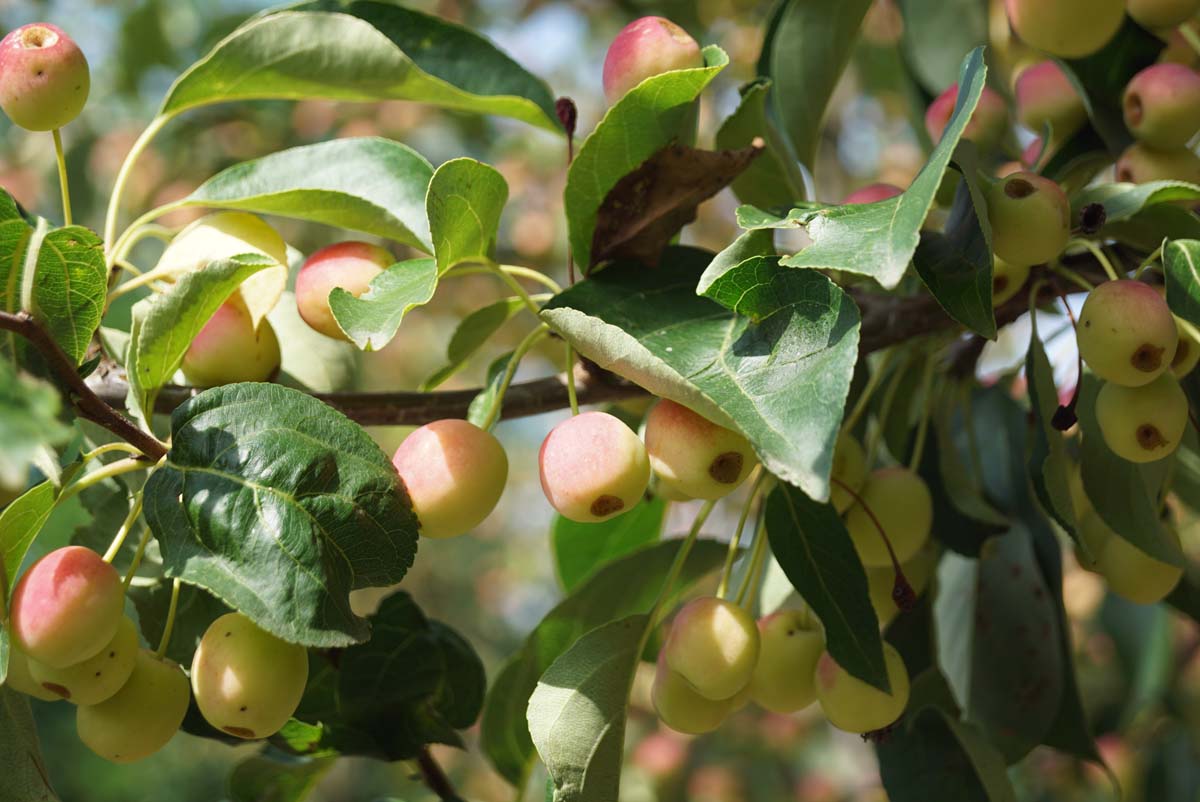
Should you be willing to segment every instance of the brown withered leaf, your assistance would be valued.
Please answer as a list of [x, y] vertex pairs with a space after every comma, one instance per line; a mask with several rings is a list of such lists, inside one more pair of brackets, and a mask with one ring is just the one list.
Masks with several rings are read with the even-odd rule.
[[749, 147], [731, 150], [709, 151], [673, 143], [661, 149], [624, 177], [609, 191], [598, 212], [592, 243], [592, 264], [587, 267], [588, 272], [602, 262], [620, 258], [637, 260], [651, 267], [656, 266], [664, 248], [683, 226], [695, 219], [697, 207], [738, 177], [764, 149], [764, 142], [758, 137]]

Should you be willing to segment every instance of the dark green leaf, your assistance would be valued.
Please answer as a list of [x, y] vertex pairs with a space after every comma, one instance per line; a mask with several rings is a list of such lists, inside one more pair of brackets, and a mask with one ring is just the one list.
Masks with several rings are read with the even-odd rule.
[[635, 615], [612, 622], [591, 631], [578, 640], [547, 669], [530, 699], [528, 715], [530, 733], [554, 784], [554, 802], [610, 802], [618, 798], [623, 752], [627, 705], [635, 671], [650, 622], [646, 615]]
[[938, 95], [955, 81], [959, 65], [963, 57], [973, 49], [988, 43], [988, 21], [986, 4], [972, 0], [899, 0], [904, 22], [901, 43], [905, 59], [924, 90], [931, 95]]
[[48, 479], [28, 490], [4, 508], [0, 515], [0, 551], [3, 557], [0, 574], [0, 599], [6, 598], [14, 585], [18, 571], [30, 547], [50, 516], [62, 489]]
[[628, 512], [600, 523], [577, 523], [556, 514], [551, 534], [557, 573], [560, 581], [566, 591], [570, 592], [597, 569], [611, 561], [659, 539], [665, 519], [666, 502], [658, 497], [644, 500]]
[[728, 56], [715, 45], [704, 50], [707, 67], [670, 71], [647, 79], [632, 89], [611, 107], [597, 126], [582, 144], [569, 170], [564, 197], [571, 247], [576, 261], [587, 271], [596, 263], [592, 251], [597, 215], [607, 195], [621, 179], [674, 140], [690, 139], [688, 129], [695, 126], [694, 103], [708, 83], [728, 64]]
[[70, 436], [70, 429], [58, 420], [61, 402], [57, 391], [47, 383], [17, 373], [8, 360], [0, 359], [0, 444], [0, 479], [6, 486], [25, 486], [32, 461], [44, 445], [55, 445], [66, 441]]
[[468, 359], [475, 353], [510, 319], [525, 306], [520, 298], [513, 297], [501, 300], [472, 312], [460, 321], [447, 347], [447, 365], [439, 369], [422, 384], [421, 391], [427, 392], [436, 388], [460, 370]]
[[438, 167], [429, 183], [425, 203], [439, 275], [458, 264], [471, 262], [486, 263], [494, 254], [501, 214], [508, 197], [508, 186], [502, 175], [491, 166], [470, 158], [459, 158], [447, 162]]
[[823, 117], [833, 91], [848, 63], [864, 17], [871, 4], [871, 0], [842, 0], [836, 3], [822, 3], [809, 0], [779, 0], [771, 13], [756, 73], [771, 80], [774, 90], [768, 98], [768, 109], [789, 138], [794, 157], [811, 169], [814, 165]]
[[264, 157], [234, 165], [206, 181], [182, 201], [182, 205], [230, 209], [283, 216], [376, 235], [427, 251], [431, 249], [424, 197], [434, 170], [427, 160], [402, 143], [376, 137], [338, 139], [280, 151]]
[[1166, 244], [1163, 255], [1163, 262], [1166, 286], [1166, 298], [1172, 312], [1195, 326], [1200, 326], [1200, 240], [1175, 240]]
[[828, 652], [850, 674], [885, 691], [889, 690], [878, 620], [870, 601], [866, 574], [843, 522], [832, 505], [815, 503], [795, 487], [779, 485], [768, 495], [765, 520], [772, 553], [797, 591], [813, 610], [823, 624]]
[[[482, 719], [482, 747], [500, 774], [513, 784], [520, 783], [534, 754], [526, 719], [527, 704], [543, 672], [583, 634], [610, 621], [637, 613], [648, 613], [682, 541], [668, 540], [631, 553], [606, 564], [575, 588], [574, 592], [547, 614], [526, 640], [522, 647], [498, 672], [489, 691]], [[681, 592], [700, 578], [720, 567], [727, 547], [717, 541], [699, 540], [684, 563], [677, 586]]]
[[333, 764], [333, 760], [328, 758], [282, 760], [256, 755], [244, 760], [233, 768], [229, 781], [229, 791], [232, 802], [300, 802], [306, 798]]
[[167, 460], [146, 484], [145, 514], [161, 546], [166, 574], [205, 588], [280, 638], [312, 646], [343, 646], [366, 639], [369, 627], [349, 609], [350, 589], [398, 583], [411, 564], [416, 548], [417, 522], [390, 461], [361, 428], [321, 402], [301, 392], [269, 384], [234, 384], [202, 392], [178, 408], [172, 416], [172, 447]]
[[58, 797], [50, 786], [46, 767], [42, 757], [35, 723], [29, 705], [28, 698], [9, 688], [0, 686], [0, 774], [3, 778], [3, 793], [5, 798], [18, 802], [57, 802]]
[[372, 279], [366, 292], [358, 297], [337, 286], [330, 293], [329, 304], [338, 325], [359, 348], [366, 351], [376, 351], [387, 345], [394, 337], [405, 315], [414, 308], [425, 304], [432, 298], [437, 286], [438, 271], [433, 259], [423, 258], [398, 262]]
[[505, 374], [510, 363], [515, 356], [515, 352], [509, 352], [493, 361], [488, 367], [486, 383], [469, 405], [467, 419], [477, 426], [482, 426], [490, 418], [499, 419], [499, 408], [493, 416], [493, 408], [502, 405], [502, 398], [500, 394], [500, 388]]
[[371, 0], [317, 0], [251, 19], [228, 36], [173, 84], [159, 113], [172, 116], [191, 108], [227, 101], [269, 98], [297, 99], [310, 98], [367, 102], [394, 99], [413, 100], [470, 112], [508, 116], [554, 131], [560, 131], [549, 89], [484, 38], [460, 26], [395, 5]]
[[[755, 229], [743, 233], [728, 246], [714, 257], [701, 276], [696, 289], [697, 293], [722, 303], [721, 293], [714, 294], [710, 290], [726, 273], [738, 267], [744, 262], [751, 259], [775, 256], [774, 239], [773, 231], [769, 229]], [[742, 295], [738, 294], [729, 296], [740, 300]]]
[[[190, 666], [197, 646], [211, 623], [230, 611], [229, 607], [205, 590], [192, 585], [181, 584], [174, 625], [166, 656], [181, 665]], [[141, 632], [147, 643], [157, 644], [167, 623], [173, 581], [166, 579], [161, 579], [152, 584], [131, 586], [127, 594], [136, 608]]]
[[723, 122], [716, 135], [715, 142], [718, 149], [729, 150], [750, 146], [756, 138], [762, 138], [767, 148], [731, 185], [736, 196], [744, 203], [762, 207], [789, 206], [804, 196], [804, 179], [797, 169], [788, 144], [784, 141], [767, 114], [767, 100], [771, 85], [769, 80], [762, 79], [742, 87], [741, 101], [736, 111]]
[[838, 287], [816, 271], [764, 270], [760, 264], [743, 283], [754, 289], [757, 324], [693, 293], [699, 275], [712, 259], [709, 253], [674, 247], [657, 269], [648, 273], [637, 264], [614, 265], [552, 299], [543, 310], [543, 318], [586, 357], [658, 395], [680, 402], [715, 422], [745, 434], [768, 470], [817, 499], [827, 499], [832, 454], [858, 349], [859, 314], [853, 303]]
[[1051, 423], [1060, 403], [1052, 369], [1038, 334], [1036, 309], [1031, 309], [1031, 337], [1025, 365], [1032, 411], [1034, 416], [1033, 439], [1030, 450], [1028, 467], [1033, 489], [1043, 509], [1049, 514], [1069, 533], [1074, 537], [1077, 524], [1077, 518], [1070, 492], [1068, 476], [1069, 467], [1062, 434]]
[[[804, 226], [813, 243], [782, 261], [784, 266], [836, 269], [872, 277], [887, 289], [897, 287], [918, 246], [921, 228], [934, 201], [945, 172], [984, 87], [986, 73], [981, 50], [976, 49], [963, 63], [955, 113], [926, 165], [902, 195], [875, 203], [838, 206], [806, 206], [795, 209], [783, 219], [763, 213], [749, 206], [738, 210], [738, 221], [743, 228]], [[796, 3], [815, 10], [824, 7], [807, 3]]]

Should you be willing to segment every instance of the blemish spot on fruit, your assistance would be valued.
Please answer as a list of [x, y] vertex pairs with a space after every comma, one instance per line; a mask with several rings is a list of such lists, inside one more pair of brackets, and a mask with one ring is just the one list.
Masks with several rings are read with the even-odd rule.
[[102, 672], [100, 671], [96, 671], [94, 674], [95, 677], [100, 677], [102, 676]]
[[221, 728], [226, 732], [237, 737], [251, 739], [255, 737], [254, 731], [244, 727], [228, 726]]
[[1035, 188], [1032, 183], [1020, 178], [1014, 178], [1005, 183], [1004, 192], [1009, 198], [1018, 199], [1026, 198], [1035, 193]]
[[742, 471], [744, 462], [742, 454], [735, 452], [727, 452], [717, 456], [710, 465], [708, 471], [710, 476], [716, 481], [723, 484], [735, 484]]
[[625, 507], [623, 500], [611, 495], [602, 495], [593, 501], [590, 507], [591, 513], [597, 517], [601, 517], [610, 515], [620, 511]]
[[1000, 294], [1007, 288], [1009, 281], [1007, 277], [1003, 276], [998, 276], [993, 279], [993, 294]]
[[1148, 343], [1144, 343], [1135, 350], [1130, 360], [1135, 369], [1149, 373], [1159, 370], [1162, 364], [1164, 348]]
[[57, 695], [64, 699], [70, 699], [71, 695], [70, 690], [60, 684], [46, 682], [48, 683], [43, 683], [43, 687], [48, 691]]
[[1139, 446], [1146, 450], [1152, 450], [1166, 446], [1168, 442], [1162, 435], [1158, 428], [1152, 424], [1146, 423], [1139, 426], [1136, 431], [1135, 436]]
[[240, 712], [245, 712], [249, 709], [246, 705], [241, 705], [239, 709]]

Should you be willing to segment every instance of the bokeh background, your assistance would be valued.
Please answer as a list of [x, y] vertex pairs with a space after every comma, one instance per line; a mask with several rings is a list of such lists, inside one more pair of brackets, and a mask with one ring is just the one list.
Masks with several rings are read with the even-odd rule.
[[[435, 164], [464, 154], [487, 161], [502, 171], [511, 189], [499, 246], [503, 262], [532, 266], [565, 280], [565, 229], [560, 210], [566, 157], [561, 140], [518, 123], [450, 113], [403, 102], [361, 105], [311, 101], [225, 105], [189, 113], [170, 125], [145, 157], [127, 193], [127, 215], [181, 197], [222, 167], [286, 147], [346, 136], [379, 135], [406, 142]], [[1106, 597], [1096, 577], [1071, 568], [1065, 585], [1086, 701], [1106, 757], [1127, 798], [1169, 802], [1200, 799], [1200, 772], [1195, 741], [1200, 720], [1200, 638], [1160, 607], [1140, 608]], [[35, 2], [0, 0], [0, 29], [44, 19], [58, 24], [78, 40], [92, 66], [92, 96], [82, 118], [64, 131], [77, 221], [99, 230], [111, 184], [122, 159], [175, 77], [241, 21], [269, 4], [258, 0], [143, 0]], [[872, 751], [857, 738], [830, 729], [816, 711], [781, 717], [747, 709], [710, 737], [686, 738], [660, 727], [648, 707], [648, 676], [639, 678], [631, 720], [624, 802], [864, 802], [883, 799]], [[621, 25], [648, 12], [671, 16], [703, 43], [721, 44], [733, 62], [704, 97], [700, 143], [709, 143], [718, 123], [738, 105], [738, 85], [754, 77], [768, 0], [555, 1], [529, 0], [415, 0], [411, 5], [480, 29], [554, 89], [578, 103], [581, 135], [602, 116], [601, 67], [606, 46]], [[405, 586], [429, 613], [465, 633], [492, 671], [561, 596], [549, 546], [550, 511], [536, 477], [536, 446], [562, 413], [501, 423], [496, 432], [508, 449], [512, 476], [501, 506], [475, 534], [452, 541], [424, 541]], [[834, 201], [858, 186], [881, 180], [905, 186], [923, 163], [928, 142], [918, 120], [929, 89], [916, 87], [899, 67], [902, 23], [893, 0], [879, 0], [849, 70], [834, 98], [816, 172], [816, 198]], [[64, 801], [205, 802], [227, 799], [226, 776], [255, 746], [230, 748], [181, 734], [159, 755], [130, 767], [111, 766], [90, 753], [76, 740], [72, 707], [35, 703], [49, 772]], [[488, 276], [445, 282], [434, 302], [408, 316], [395, 342], [378, 354], [335, 353], [328, 389], [411, 390], [443, 364], [448, 336], [461, 316], [497, 298], [502, 289]], [[28, 134], [0, 119], [0, 183], [28, 208], [55, 220], [60, 214], [50, 136]], [[1023, 800], [1113, 799], [1113, 786], [1101, 771], [1044, 751], [1038, 751], [1012, 771]], [[429, 799], [407, 767], [346, 758], [323, 780], [311, 798], [325, 802]], [[483, 802], [512, 800], [514, 792], [491, 771], [468, 734], [469, 751], [436, 751], [466, 798]], [[734, 236], [733, 195], [725, 193], [703, 207], [685, 241], [720, 249]], [[446, 387], [478, 386], [492, 358], [511, 349], [525, 330], [516, 319]], [[346, 236], [332, 229], [274, 220], [290, 244], [302, 254]], [[38, 550], [48, 550], [91, 522], [82, 507], [69, 505], [57, 512]], [[982, 362], [987, 379], [1005, 373], [1025, 351], [1020, 324]], [[993, 30], [994, 84], [1004, 92], [1007, 71], [1020, 59]], [[1056, 337], [1049, 350], [1061, 376], [1074, 377], [1069, 338]], [[556, 371], [549, 352], [525, 360], [519, 379]], [[732, 528], [731, 513], [720, 509], [705, 533], [727, 538]], [[693, 509], [679, 504], [669, 512], [669, 532], [685, 530]], [[147, 240], [132, 254], [135, 264], [151, 266], [161, 245]], [[374, 430], [383, 448], [392, 450], [407, 430]], [[121, 327], [129, 304], [121, 304], [105, 323]], [[171, 227], [188, 223], [190, 210], [163, 219]], [[537, 780], [527, 798], [542, 798]]]

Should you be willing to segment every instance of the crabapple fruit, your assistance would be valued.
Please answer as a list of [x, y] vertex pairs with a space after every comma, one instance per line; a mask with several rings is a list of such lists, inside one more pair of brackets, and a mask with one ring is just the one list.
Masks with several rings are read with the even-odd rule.
[[994, 260], [992, 287], [992, 307], [997, 307], [1005, 303], [1017, 294], [1025, 284], [1031, 272], [1031, 265], [1014, 265], [996, 256]]
[[1006, 0], [1005, 4], [1012, 28], [1023, 41], [1032, 47], [1050, 54], [1066, 58], [1079, 58], [1098, 51], [1114, 37], [1124, 21], [1125, 0]]
[[1098, 572], [1100, 556], [1109, 538], [1117, 536], [1089, 503], [1085, 509], [1076, 507], [1077, 522], [1076, 535], [1079, 542], [1075, 545], [1075, 555], [1079, 565], [1089, 571]]
[[[973, 141], [980, 149], [989, 150], [999, 145], [1006, 131], [1008, 119], [1007, 107], [1002, 97], [992, 89], [984, 87], [977, 106], [964, 130], [963, 138]], [[930, 104], [925, 114], [925, 125], [930, 137], [935, 143], [939, 141], [954, 112], [958, 91], [958, 83], [949, 87]]]
[[840, 202], [844, 205], [873, 203], [892, 198], [903, 194], [903, 190], [895, 185], [887, 183], [875, 183], [863, 187], [850, 193]]
[[1177, 378], [1183, 378], [1192, 371], [1200, 360], [1200, 343], [1192, 334], [1193, 329], [1180, 326], [1180, 319], [1176, 316], [1178, 339], [1176, 350], [1171, 362], [1170, 368], [1173, 375]]
[[[894, 594], [896, 578], [895, 568], [889, 565], [878, 567], [865, 567], [868, 582], [869, 596], [880, 626], [886, 626], [900, 613]], [[919, 595], [924, 592], [937, 565], [939, 553], [934, 543], [930, 541], [913, 556], [902, 564], [901, 568], [907, 582], [914, 594]]]
[[760, 652], [749, 687], [751, 699], [765, 709], [778, 713], [791, 713], [805, 708], [815, 700], [816, 692], [812, 681], [816, 664], [825, 647], [823, 634], [819, 629], [809, 626], [807, 615], [793, 610], [784, 610], [762, 618], [758, 622], [760, 637]]
[[[1162, 600], [1174, 589], [1181, 579], [1183, 573], [1180, 567], [1159, 561], [1115, 533], [1111, 533], [1097, 553], [1096, 569], [1105, 579], [1111, 591], [1130, 601], [1142, 604], [1151, 604]], [[1179, 540], [1178, 536], [1173, 530], [1168, 530], [1178, 546]]]
[[393, 462], [412, 502], [422, 536], [434, 538], [454, 537], [471, 530], [487, 517], [499, 501], [507, 480], [508, 464], [504, 449], [492, 434], [464, 420], [446, 419], [429, 423], [414, 431], [404, 439], [393, 457]]
[[94, 656], [112, 640], [122, 619], [124, 596], [122, 580], [116, 570], [92, 550], [78, 546], [67, 546], [49, 553], [30, 566], [15, 587], [11, 602], [11, 631], [19, 648], [32, 660], [52, 668], [64, 668]]
[[115, 763], [130, 763], [147, 757], [163, 748], [181, 726], [188, 709], [189, 693], [187, 677], [176, 663], [156, 656], [148, 649], [140, 649], [129, 680], [113, 696], [96, 705], [80, 705], [76, 712], [77, 733], [85, 745], [99, 756]]
[[545, 496], [554, 508], [565, 517], [575, 522], [596, 522], [605, 520], [631, 508], [640, 500], [648, 487], [651, 470], [645, 447], [635, 433], [618, 418], [603, 412], [590, 411], [573, 416], [554, 427], [543, 442], [539, 454], [540, 479]]
[[1162, 180], [1175, 180], [1193, 183], [1200, 183], [1200, 157], [1187, 148], [1164, 150], [1155, 149], [1138, 142], [1128, 147], [1117, 161], [1115, 174], [1118, 181], [1139, 184]]
[[210, 724], [223, 732], [245, 739], [265, 738], [277, 732], [289, 719], [300, 703], [308, 677], [308, 655], [304, 646], [288, 643], [261, 629], [245, 615], [236, 612], [223, 615], [211, 624], [201, 639], [193, 658], [191, 673], [192, 690], [201, 713]]
[[883, 649], [887, 676], [891, 691], [887, 693], [851, 675], [834, 660], [827, 652], [823, 652], [817, 662], [814, 674], [817, 699], [825, 716], [835, 727], [853, 733], [867, 733], [887, 727], [898, 719], [907, 705], [910, 690], [908, 672], [899, 653], [890, 643], [884, 642]]
[[1056, 182], [1030, 172], [1020, 172], [1009, 175], [987, 189], [988, 218], [991, 224], [994, 250], [997, 256], [1014, 266], [1028, 266], [1049, 261], [1059, 255], [1065, 248], [1069, 237], [1070, 223], [1070, 204], [1065, 194]]
[[28, 657], [18, 649], [10, 646], [8, 668], [7, 674], [3, 686], [43, 701], [60, 701], [61, 696], [42, 687], [32, 676]]
[[670, 71], [703, 67], [704, 61], [699, 44], [685, 30], [670, 20], [656, 16], [647, 16], [635, 20], [624, 27], [614, 39], [607, 52], [603, 67], [603, 88], [608, 101], [613, 104], [634, 87], [649, 77]]
[[154, 270], [169, 273], [180, 273], [198, 269], [213, 261], [248, 254], [265, 256], [283, 266], [287, 266], [287, 246], [281, 236], [265, 221], [253, 214], [237, 211], [226, 211], [210, 214], [195, 220], [174, 237], [161, 256]]
[[1131, 387], [1144, 385], [1154, 380], [1168, 368], [1178, 345], [1178, 330], [1172, 314], [1164, 298], [1150, 286], [1134, 280], [1119, 280], [1102, 283], [1089, 293], [1080, 313], [1077, 328], [1077, 339], [1080, 355], [1096, 375], [1110, 382]]
[[1123, 110], [1125, 123], [1135, 138], [1150, 148], [1166, 151], [1184, 148], [1200, 129], [1200, 73], [1186, 66], [1172, 63], [1154, 64], [1136, 74], [1126, 87], [1123, 97]]
[[63, 668], [50, 668], [34, 661], [29, 662], [29, 674], [44, 690], [79, 705], [95, 705], [116, 694], [129, 678], [134, 668], [140, 648], [137, 630], [132, 620], [124, 615], [112, 640], [95, 655], [79, 663]]
[[739, 486], [758, 462], [754, 451], [747, 439], [739, 433], [713, 423], [684, 406], [663, 398], [648, 413], [645, 429], [645, 446], [653, 471], [662, 483], [692, 498], [711, 500], [723, 497]]
[[263, 320], [256, 330], [249, 312], [239, 297], [235, 295], [220, 306], [192, 341], [182, 361], [181, 369], [188, 382], [196, 386], [208, 387], [237, 382], [260, 382], [268, 380], [278, 371], [281, 361], [280, 343], [269, 321]]
[[668, 727], [681, 733], [696, 735], [716, 730], [734, 708], [732, 699], [712, 700], [698, 694], [685, 679], [667, 666], [664, 656], [660, 653], [651, 690], [651, 699], [658, 716]]
[[715, 597], [700, 597], [686, 604], [676, 615], [663, 648], [666, 665], [690, 684], [696, 693], [708, 699], [725, 700], [736, 696], [749, 684], [759, 657], [760, 641], [758, 628], [753, 618], [739, 605]]
[[1141, 26], [1151, 30], [1170, 29], [1182, 24], [1200, 11], [1200, 0], [1126, 0], [1126, 10], [1130, 17]]
[[837, 439], [832, 460], [830, 500], [835, 509], [840, 515], [856, 503], [854, 495], [860, 492], [867, 479], [866, 453], [859, 441], [850, 434], [843, 432]]
[[1087, 121], [1087, 113], [1081, 97], [1058, 63], [1052, 60], [1044, 60], [1024, 69], [1016, 79], [1014, 89], [1018, 118], [1022, 124], [1040, 136], [1046, 127], [1050, 127], [1054, 142], [1064, 142]]
[[1095, 415], [1104, 440], [1112, 452], [1125, 459], [1137, 463], [1154, 461], [1170, 455], [1179, 445], [1188, 423], [1188, 404], [1186, 395], [1173, 375], [1166, 372], [1148, 384], [1137, 387], [1128, 387], [1112, 382], [1105, 382], [1096, 397]]
[[16, 125], [34, 131], [44, 131], [58, 129], [75, 119], [83, 109], [90, 90], [90, 76], [88, 62], [76, 43], [58, 27], [48, 23], [32, 23], [12, 30], [0, 42], [0, 106]]
[[851, 507], [845, 517], [846, 527], [864, 566], [873, 567], [891, 566], [892, 562], [883, 533], [890, 542], [897, 561], [903, 563], [913, 556], [927, 542], [932, 526], [932, 498], [925, 482], [917, 473], [902, 467], [889, 467], [876, 470], [869, 475], [860, 495], [862, 502]]
[[316, 331], [336, 339], [348, 339], [334, 317], [329, 305], [329, 295], [334, 288], [341, 288], [357, 298], [366, 292], [372, 280], [395, 261], [390, 252], [380, 246], [358, 241], [346, 241], [327, 246], [310, 255], [296, 275], [295, 294], [298, 311], [305, 322]]

